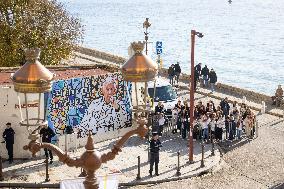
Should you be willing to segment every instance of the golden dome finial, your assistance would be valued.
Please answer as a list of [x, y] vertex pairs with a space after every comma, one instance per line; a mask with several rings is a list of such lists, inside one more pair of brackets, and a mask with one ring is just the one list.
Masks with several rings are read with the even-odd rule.
[[25, 58], [27, 61], [31, 61], [38, 60], [40, 56], [40, 49], [38, 48], [32, 48], [30, 49], [25, 49]]
[[144, 50], [145, 42], [137, 41], [139, 42], [132, 42], [131, 45], [132, 49], [134, 50], [135, 54], [142, 54], [143, 48]]

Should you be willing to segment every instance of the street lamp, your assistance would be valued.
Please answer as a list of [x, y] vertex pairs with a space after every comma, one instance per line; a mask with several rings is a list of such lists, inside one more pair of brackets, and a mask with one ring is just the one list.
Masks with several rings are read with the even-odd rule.
[[[25, 52], [26, 63], [10, 77], [14, 85], [14, 89], [18, 94], [19, 106], [21, 117], [20, 126], [26, 126], [29, 133], [29, 138], [33, 140], [37, 139], [37, 135], [36, 131], [42, 126], [47, 125], [47, 122], [45, 118], [45, 110], [42, 114], [41, 109], [43, 93], [48, 92], [51, 90], [52, 81], [55, 75], [53, 74], [39, 62], [40, 50], [41, 49], [35, 48], [31, 49], [26, 49]], [[24, 103], [21, 103], [20, 93], [24, 95]], [[38, 127], [34, 130], [32, 130], [31, 127]], [[25, 113], [21, 110], [25, 109]]]
[[146, 50], [145, 51], [147, 56], [148, 49], [147, 44], [148, 44], [147, 40], [148, 42], [148, 36], [149, 32], [147, 30], [151, 25], [150, 21], [149, 23], [149, 18], [146, 18], [146, 19], [143, 24], [143, 28], [146, 28], [145, 33], [144, 31], [146, 46]]
[[[133, 83], [135, 87], [134, 95], [132, 95], [132, 100], [134, 105], [133, 108], [133, 112], [134, 112], [139, 116], [145, 115], [146, 119], [150, 121], [148, 121], [148, 127], [150, 123], [151, 125], [151, 116], [149, 116], [151, 112], [151, 109], [148, 109], [147, 106], [148, 89], [148, 85], [147, 82], [150, 81], [155, 80], [155, 79], [157, 75], [158, 67], [157, 63], [151, 60], [151, 58], [146, 55], [143, 54], [144, 44], [146, 43], [138, 42], [134, 42], [131, 44], [133, 51], [134, 49], [135, 53], [122, 67], [122, 74], [124, 78], [125, 81], [129, 81]], [[139, 104], [139, 96], [143, 97], [142, 93], [143, 95], [144, 93], [144, 103], [143, 100]], [[148, 161], [150, 156], [149, 153], [149, 144], [148, 146]], [[144, 92], [142, 91], [142, 87], [144, 84]], [[155, 92], [155, 84], [154, 86], [154, 94]], [[149, 133], [148, 136], [148, 142], [149, 140]], [[148, 104], [149, 107], [151, 105], [149, 104]]]
[[199, 32], [194, 31], [196, 30], [191, 30], [191, 66], [190, 87], [190, 119], [189, 140], [189, 162], [193, 162], [193, 128], [194, 110], [194, 73], [195, 73], [194, 66], [194, 54], [195, 36], [196, 36], [200, 38], [204, 37], [203, 36], [203, 34]]

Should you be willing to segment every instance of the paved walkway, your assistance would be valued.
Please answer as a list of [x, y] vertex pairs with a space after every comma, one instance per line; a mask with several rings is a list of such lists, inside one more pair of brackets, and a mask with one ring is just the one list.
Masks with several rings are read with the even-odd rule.
[[[212, 144], [205, 144], [205, 167], [201, 168], [201, 144], [198, 142], [194, 142], [194, 164], [188, 164], [188, 140], [183, 139], [177, 134], [169, 134], [169, 135], [161, 138], [163, 146], [160, 152], [159, 176], [149, 177], [149, 171], [148, 155], [147, 151], [148, 145], [147, 141], [136, 136], [130, 139], [115, 160], [110, 161], [106, 164], [104, 164], [98, 172], [98, 175], [104, 175], [108, 173], [120, 172], [119, 177], [119, 182], [123, 185], [127, 185], [137, 183], [154, 182], [168, 180], [178, 180], [179, 178], [176, 174], [177, 170], [177, 152], [180, 152], [180, 163], [181, 167], [180, 171], [181, 173], [180, 178], [187, 178], [194, 176], [197, 176], [209, 171], [218, 165], [220, 161], [220, 154], [219, 150], [215, 149], [215, 156], [211, 155]], [[45, 165], [43, 162], [44, 159], [37, 159], [35, 160], [30, 160], [24, 161], [16, 160], [15, 164], [9, 165], [4, 161], [3, 167], [5, 182], [43, 182], [45, 178]], [[68, 167], [57, 161], [58, 157], [55, 157], [55, 161], [50, 167], [49, 175], [51, 180], [50, 183], [58, 183], [61, 179], [75, 178], [81, 173], [79, 168]], [[100, 152], [107, 152], [115, 142], [116, 139], [102, 142], [95, 145]], [[141, 156], [141, 180], [136, 180], [137, 172], [137, 157]], [[84, 147], [74, 153], [70, 153], [71, 156], [78, 157], [84, 151]]]

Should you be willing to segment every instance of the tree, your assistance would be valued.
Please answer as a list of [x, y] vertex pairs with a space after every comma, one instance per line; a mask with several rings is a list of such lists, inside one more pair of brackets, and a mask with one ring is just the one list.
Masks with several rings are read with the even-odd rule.
[[27, 48], [37, 47], [41, 49], [41, 53], [40, 60], [43, 65], [54, 65], [60, 63], [61, 60], [67, 58], [71, 55], [72, 51], [82, 40], [83, 28], [79, 21], [79, 19], [74, 17], [67, 12], [63, 5], [55, 0], [0, 0], [0, 66], [15, 66], [22, 65], [25, 59], [24, 54], [24, 50]]

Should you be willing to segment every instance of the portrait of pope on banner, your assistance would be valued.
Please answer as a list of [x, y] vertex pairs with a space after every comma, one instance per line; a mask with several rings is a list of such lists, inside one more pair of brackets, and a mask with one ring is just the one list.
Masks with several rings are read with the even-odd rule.
[[81, 134], [86, 136], [87, 132], [92, 131], [93, 134], [104, 132], [113, 131], [117, 130], [121, 126], [125, 125], [128, 116], [125, 116], [130, 113], [127, 111], [123, 100], [117, 99], [116, 95], [118, 86], [117, 85], [117, 81], [111, 74], [102, 80], [102, 84], [100, 87], [101, 91], [101, 95], [97, 98], [92, 101], [89, 106], [85, 113], [83, 118], [79, 126], [82, 131], [86, 132]]

